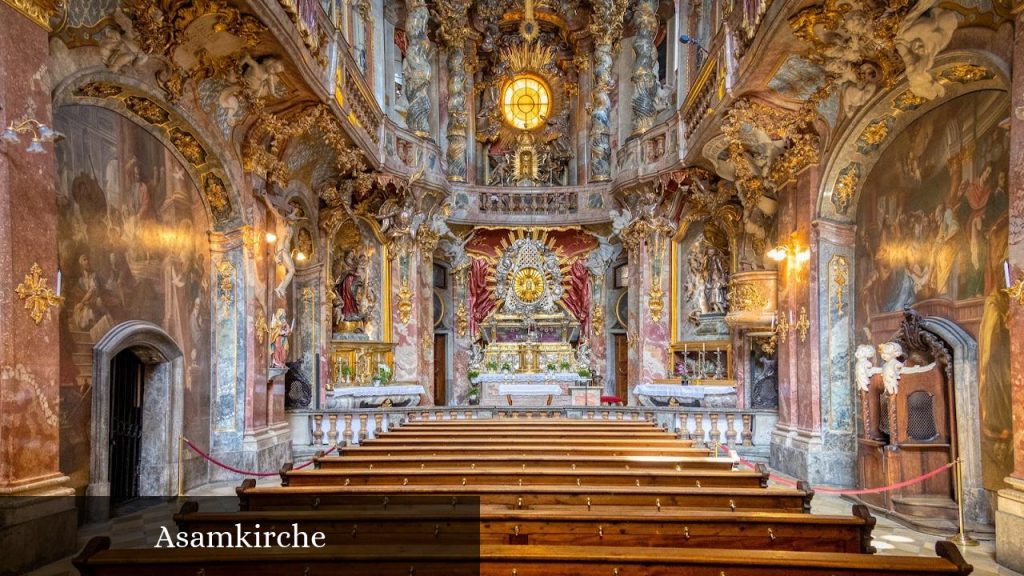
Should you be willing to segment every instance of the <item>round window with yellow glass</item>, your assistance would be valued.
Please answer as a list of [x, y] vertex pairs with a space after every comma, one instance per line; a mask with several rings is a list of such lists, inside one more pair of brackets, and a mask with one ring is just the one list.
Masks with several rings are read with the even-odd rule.
[[540, 125], [548, 118], [551, 105], [550, 87], [541, 77], [531, 74], [523, 74], [515, 77], [506, 84], [502, 92], [502, 112], [507, 123], [515, 128], [523, 130], [530, 130]]

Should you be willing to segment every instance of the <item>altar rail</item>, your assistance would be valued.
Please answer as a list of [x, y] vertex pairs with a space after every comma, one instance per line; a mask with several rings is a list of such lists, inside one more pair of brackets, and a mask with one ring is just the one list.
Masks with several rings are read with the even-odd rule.
[[651, 421], [658, 427], [675, 432], [679, 437], [709, 446], [716, 443], [739, 451], [749, 458], [767, 458], [770, 436], [778, 418], [777, 411], [764, 410], [689, 408], [649, 408], [605, 406], [595, 407], [530, 408], [524, 407], [425, 407], [336, 410], [305, 410], [289, 412], [292, 431], [293, 451], [297, 457], [310, 455], [319, 450], [325, 450], [335, 445], [358, 445], [362, 440], [375, 438], [382, 433], [411, 421], [430, 420], [512, 418], [557, 420], [561, 418], [568, 419]]

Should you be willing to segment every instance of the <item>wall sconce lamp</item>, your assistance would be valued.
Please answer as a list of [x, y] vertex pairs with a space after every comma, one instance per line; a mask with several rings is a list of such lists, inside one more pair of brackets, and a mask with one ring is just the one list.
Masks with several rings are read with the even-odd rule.
[[21, 142], [20, 134], [31, 134], [31, 140], [26, 149], [27, 152], [36, 154], [45, 152], [42, 142], [55, 142], [64, 138], [63, 134], [52, 129], [48, 125], [41, 123], [34, 119], [29, 118], [18, 123], [12, 122], [0, 134], [0, 140], [10, 144], [17, 144]]
[[796, 231], [791, 236], [789, 242], [775, 246], [766, 252], [766, 256], [776, 262], [781, 262], [791, 257], [795, 263], [804, 264], [810, 260], [810, 251], [808, 247], [802, 245], [796, 237]]
[[307, 259], [307, 255], [302, 251], [300, 250], [295, 252], [295, 261], [298, 262], [305, 262]]
[[277, 237], [275, 233], [271, 232], [267, 232], [265, 236], [266, 242], [269, 244], [273, 244], [277, 241]]

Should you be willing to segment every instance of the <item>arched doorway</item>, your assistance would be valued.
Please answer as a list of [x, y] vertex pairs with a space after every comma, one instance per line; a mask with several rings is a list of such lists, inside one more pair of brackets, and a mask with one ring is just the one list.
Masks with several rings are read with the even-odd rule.
[[110, 517], [118, 506], [139, 497], [168, 497], [174, 495], [177, 482], [177, 441], [182, 432], [184, 395], [184, 363], [181, 349], [167, 333], [157, 325], [142, 321], [128, 321], [114, 327], [94, 346], [93, 359], [92, 430], [89, 495], [89, 521], [100, 521]]

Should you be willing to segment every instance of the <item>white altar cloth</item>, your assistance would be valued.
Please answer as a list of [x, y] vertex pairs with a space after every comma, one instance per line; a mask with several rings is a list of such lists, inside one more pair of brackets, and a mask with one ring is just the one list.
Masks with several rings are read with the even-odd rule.
[[499, 394], [504, 395], [558, 395], [562, 394], [562, 387], [556, 384], [501, 384], [498, 388]]
[[576, 372], [560, 372], [558, 373], [513, 373], [509, 374], [495, 373], [480, 374], [476, 381], [482, 384], [486, 383], [495, 382], [502, 384], [521, 383], [541, 384], [556, 383], [574, 383], [582, 380]]
[[392, 385], [390, 386], [336, 387], [330, 394], [328, 401], [328, 408], [373, 408], [381, 406], [389, 399], [394, 406], [418, 406], [420, 396], [426, 392], [421, 385]]
[[[654, 397], [666, 403], [669, 399], [682, 400], [697, 400], [703, 405], [713, 405], [717, 408], [730, 401], [735, 402], [736, 386], [714, 386], [659, 384], [640, 384], [635, 387], [633, 392], [642, 405], [654, 407], [660, 403], [652, 401]], [[734, 397], [731, 399], [725, 398], [730, 396]]]

